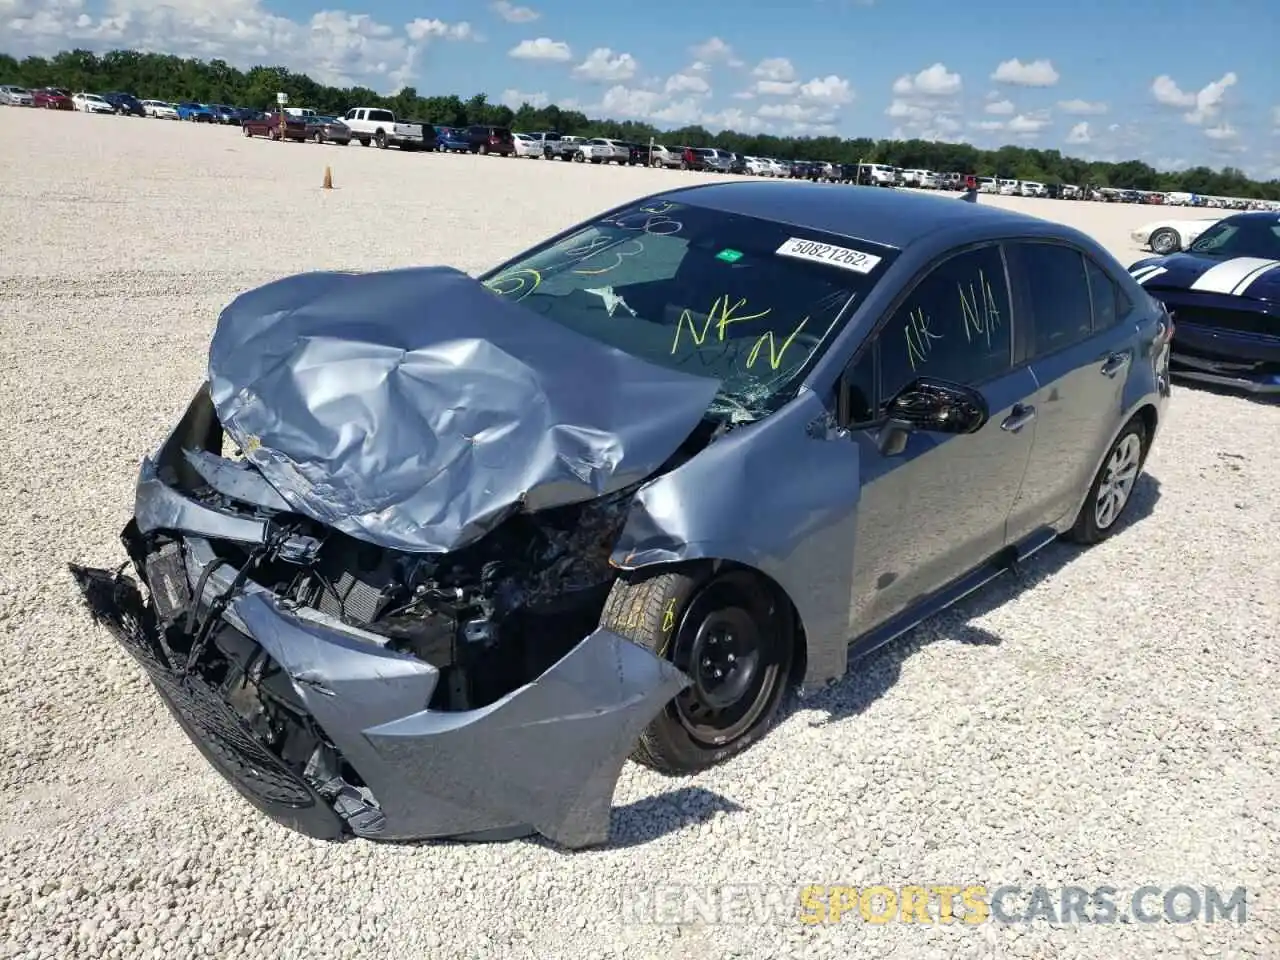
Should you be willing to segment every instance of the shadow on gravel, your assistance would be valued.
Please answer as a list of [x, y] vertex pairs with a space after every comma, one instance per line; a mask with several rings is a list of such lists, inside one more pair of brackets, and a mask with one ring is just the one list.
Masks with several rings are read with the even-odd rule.
[[1224, 385], [1214, 384], [1180, 378], [1175, 375], [1173, 382], [1176, 390], [1197, 393], [1208, 394], [1221, 397], [1245, 401], [1264, 406], [1273, 407], [1280, 405], [1280, 394], [1272, 393], [1252, 393], [1246, 390], [1231, 387]]
[[[1023, 565], [1017, 574], [1005, 574], [944, 612], [927, 620], [906, 634], [862, 659], [850, 662], [846, 677], [829, 688], [803, 698], [789, 697], [779, 721], [798, 710], [817, 710], [827, 715], [812, 724], [819, 726], [861, 714], [891, 689], [900, 676], [903, 662], [925, 646], [942, 640], [978, 646], [999, 646], [1003, 638], [971, 623], [1056, 574], [1087, 548], [1059, 540], [1052, 543]], [[1118, 537], [1151, 514], [1160, 497], [1160, 481], [1144, 472], [1135, 483], [1130, 502], [1112, 536]]]
[[709, 821], [718, 813], [740, 813], [744, 808], [722, 795], [700, 787], [685, 787], [642, 799], [627, 805], [613, 808], [608, 849], [612, 850], [641, 845], [689, 826]]

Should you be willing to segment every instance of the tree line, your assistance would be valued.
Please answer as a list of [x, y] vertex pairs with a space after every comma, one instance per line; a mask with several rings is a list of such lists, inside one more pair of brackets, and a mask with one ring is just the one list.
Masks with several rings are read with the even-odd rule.
[[209, 61], [128, 50], [113, 51], [100, 55], [80, 49], [62, 52], [50, 58], [30, 57], [21, 60], [0, 53], [0, 79], [30, 87], [52, 86], [96, 92], [126, 91], [140, 97], [201, 102], [270, 109], [275, 105], [277, 92], [287, 92], [292, 103], [339, 116], [354, 105], [390, 108], [400, 119], [458, 126], [480, 123], [510, 126], [517, 130], [609, 137], [648, 145], [650, 138], [667, 145], [714, 146], [737, 152], [786, 160], [821, 160], [839, 163], [876, 162], [902, 167], [1053, 183], [1087, 184], [1139, 190], [1183, 191], [1205, 195], [1280, 200], [1280, 179], [1257, 183], [1233, 166], [1216, 171], [1204, 165], [1177, 172], [1159, 171], [1139, 160], [1109, 163], [1064, 156], [1061, 152], [1007, 145], [988, 151], [964, 143], [827, 137], [783, 137], [726, 130], [714, 134], [697, 124], [666, 131], [642, 122], [590, 118], [580, 111], [524, 103], [517, 109], [490, 102], [483, 92], [464, 100], [457, 95], [421, 96], [413, 86], [388, 97], [366, 87], [339, 88], [318, 83], [308, 76], [280, 67], [256, 66], [244, 72], [219, 59]]

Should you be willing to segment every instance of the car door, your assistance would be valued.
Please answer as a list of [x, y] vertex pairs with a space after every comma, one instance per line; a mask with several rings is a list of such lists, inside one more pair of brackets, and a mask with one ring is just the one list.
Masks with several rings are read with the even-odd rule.
[[1118, 306], [1119, 288], [1105, 270], [1073, 246], [1056, 242], [1026, 240], [1005, 244], [1017, 315], [1028, 319], [1028, 350], [1037, 387], [1029, 402], [1036, 418], [1035, 440], [1023, 485], [1010, 517], [1010, 537], [1015, 542], [1041, 529], [1058, 523], [1077, 510], [1122, 413], [1124, 384], [1131, 365], [1135, 362], [1133, 330], [1121, 321]]
[[[1032, 449], [1035, 424], [1024, 417], [1019, 405], [1035, 390], [1035, 379], [1026, 365], [1014, 362], [1016, 316], [1012, 310], [1000, 245], [986, 244], [957, 253], [935, 265], [907, 294], [875, 335], [870, 348], [875, 360], [860, 359], [852, 378], [863, 381], [863, 395], [878, 398], [871, 406], [876, 416], [904, 386], [923, 376], [974, 386], [986, 400], [991, 417], [979, 431], [964, 436], [914, 431], [900, 455], [883, 455], [876, 444], [877, 430], [853, 431], [860, 448], [861, 498], [858, 513], [851, 620], [856, 634], [869, 630], [970, 571], [1005, 548], [1007, 519], [1017, 496]], [[874, 369], [874, 386], [867, 380]]]

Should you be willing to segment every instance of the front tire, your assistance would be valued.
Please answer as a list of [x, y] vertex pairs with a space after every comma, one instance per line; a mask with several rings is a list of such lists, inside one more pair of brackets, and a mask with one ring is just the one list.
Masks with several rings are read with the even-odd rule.
[[1152, 233], [1149, 239], [1149, 244], [1153, 252], [1162, 256], [1177, 252], [1181, 247], [1180, 239], [1176, 231], [1170, 228], [1161, 228]]
[[1144, 466], [1150, 438], [1144, 421], [1136, 416], [1127, 423], [1111, 446], [1090, 487], [1089, 492], [1071, 529], [1064, 535], [1067, 540], [1084, 545], [1095, 544], [1114, 534], [1120, 518], [1131, 501], [1133, 491]]
[[747, 569], [732, 569], [716, 576], [685, 571], [625, 576], [616, 581], [605, 606], [600, 624], [674, 664], [693, 680], [693, 684], [670, 701], [642, 733], [631, 755], [634, 761], [669, 775], [699, 772], [739, 754], [765, 735], [774, 721], [790, 680], [795, 648], [791, 609], [775, 588]]

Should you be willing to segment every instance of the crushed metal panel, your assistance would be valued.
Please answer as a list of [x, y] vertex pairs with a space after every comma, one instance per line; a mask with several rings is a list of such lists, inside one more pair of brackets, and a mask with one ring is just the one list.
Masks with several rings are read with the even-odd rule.
[[817, 395], [805, 390], [791, 404], [767, 419], [729, 433], [683, 465], [641, 487], [611, 558], [624, 569], [695, 559], [724, 559], [755, 567], [774, 579], [795, 604], [806, 634], [807, 656], [806, 686], [817, 686], [846, 673], [858, 504], [860, 497], [859, 447], [852, 437], [838, 430]]
[[608, 629], [597, 629], [540, 677], [489, 706], [460, 714], [428, 710], [365, 732], [376, 749], [414, 782], [414, 788], [467, 809], [482, 811], [494, 823], [527, 823], [552, 841], [574, 849], [608, 840], [612, 799], [621, 768], [643, 729], [666, 703], [690, 683], [689, 678], [671, 664]]
[[290, 509], [289, 505], [270, 485], [263, 476], [246, 462], [233, 461], [204, 450], [185, 449], [182, 454], [191, 466], [212, 489], [229, 498], [269, 510], [284, 512]]
[[525, 306], [504, 301], [468, 275], [444, 266], [359, 274], [313, 273], [290, 277], [243, 294], [222, 311], [209, 352], [210, 393], [222, 424], [292, 508], [355, 537], [390, 548], [416, 552], [447, 552], [473, 542], [516, 510], [534, 510], [592, 499], [642, 480], [662, 466], [705, 416], [720, 382], [651, 364], [546, 319]]
[[207, 537], [250, 543], [264, 542], [266, 527], [262, 521], [223, 513], [190, 500], [161, 480], [155, 462], [144, 458], [135, 492], [135, 520], [140, 532], [147, 533], [156, 530], [180, 530]]

